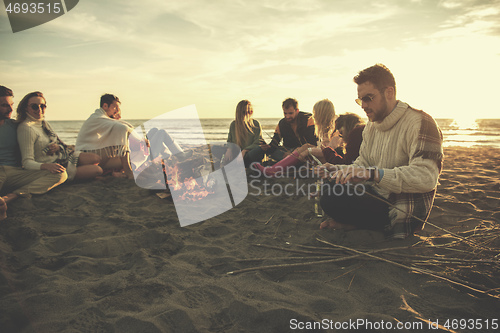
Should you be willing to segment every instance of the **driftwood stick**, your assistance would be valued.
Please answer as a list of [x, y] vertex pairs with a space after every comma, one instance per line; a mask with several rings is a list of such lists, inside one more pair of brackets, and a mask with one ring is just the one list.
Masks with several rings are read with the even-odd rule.
[[263, 244], [254, 244], [254, 246], [262, 247], [272, 249], [279, 250], [287, 252], [299, 253], [308, 254], [323, 255], [328, 256], [332, 256], [332, 253], [320, 252], [308, 251], [298, 250], [288, 249], [280, 247]]
[[353, 274], [353, 276], [350, 282], [348, 287], [347, 292], [349, 292], [353, 281], [356, 274]]
[[365, 265], [366, 264], [362, 264], [336, 277], [335, 278], [325, 282], [331, 282], [340, 278], [341, 277], [346, 275], [358, 269], [359, 269]]
[[341, 248], [358, 254], [367, 256], [374, 259], [392, 264], [399, 267], [407, 269], [411, 271], [415, 271], [424, 274], [429, 275], [442, 280], [464, 287], [473, 291], [487, 295], [496, 298], [500, 298], [500, 296], [496, 295], [492, 295], [485, 291], [480, 289], [484, 286], [475, 285], [471, 283], [466, 282], [456, 278], [447, 277], [438, 273], [415, 267], [408, 266], [403, 264], [380, 257], [375, 256], [369, 253], [363, 252], [347, 247], [341, 245], [335, 244], [320, 239], [316, 239], [319, 241], [328, 245]]
[[295, 246], [306, 249], [319, 250], [330, 250], [335, 252], [336, 251], [342, 251], [341, 249], [331, 248], [322, 247], [314, 246], [310, 246], [298, 244], [295, 244]]
[[451, 251], [464, 253], [471, 254], [471, 251], [462, 250], [449, 247], [451, 245], [457, 245], [461, 243], [460, 241], [454, 241], [454, 242], [447, 244], [428, 245], [423, 246], [423, 247], [428, 248], [434, 248], [438, 249]]
[[369, 192], [365, 192], [365, 194], [369, 195], [369, 196], [387, 204], [391, 207], [404, 213], [411, 217], [416, 219], [421, 222], [425, 223], [447, 233], [468, 243], [473, 246], [476, 246], [487, 250], [490, 251], [490, 249], [479, 244], [466, 238], [461, 236], [446, 229], [436, 225], [428, 221], [426, 221], [407, 212], [397, 207], [386, 200], [370, 193]]
[[[252, 244], [255, 246], [284, 251], [287, 252], [307, 254], [323, 255], [328, 256], [334, 256], [334, 253], [311, 251], [299, 250], [289, 249], [281, 247], [264, 244]], [[401, 247], [387, 248], [372, 250], [365, 250], [371, 253], [375, 253], [388, 251], [399, 250], [404, 250], [411, 249], [411, 246]], [[295, 245], [302, 248], [316, 249], [321, 250], [332, 250], [337, 251], [342, 249], [322, 247], [316, 247], [300, 245]]]
[[255, 261], [274, 260], [303, 260], [308, 259], [306, 260], [313, 259], [322, 259], [326, 258], [335, 257], [336, 256], [329, 256], [331, 257], [325, 256], [317, 256], [301, 257], [297, 257], [291, 256], [293, 257], [273, 257], [263, 258], [259, 258], [239, 259], [234, 261], [237, 262], [250, 262]]
[[[283, 264], [262, 266], [252, 267], [238, 270], [226, 273], [229, 275], [233, 275], [245, 272], [261, 270], [265, 270], [281, 268], [292, 267], [296, 267], [309, 265], [313, 265], [327, 263], [337, 262], [357, 258], [362, 255], [358, 254], [349, 256], [331, 259], [317, 261], [300, 263], [288, 264]], [[254, 245], [259, 246], [277, 249], [289, 251], [298, 251], [296, 250], [291, 250], [279, 248], [263, 244], [256, 244]], [[368, 253], [375, 253], [385, 251], [389, 249], [379, 249], [377, 250], [373, 250]], [[405, 249], [408, 249], [408, 247], [401, 247]], [[400, 248], [393, 248], [396, 249], [402, 249]], [[308, 252], [307, 250], [303, 252]], [[364, 254], [363, 252], [360, 253]]]
[[496, 264], [496, 265], [500, 264], [499, 260], [477, 259], [467, 259], [457, 258], [437, 257], [433, 256], [413, 255], [409, 255], [401, 253], [390, 253], [390, 255], [398, 256], [402, 257], [411, 258], [425, 259], [437, 261], [455, 262], [464, 263], [486, 264]]
[[273, 214], [265, 223], [266, 226], [271, 220], [274, 216], [276, 214]]
[[344, 257], [326, 260], [307, 262], [302, 263], [286, 264], [271, 265], [265, 266], [252, 267], [229, 272], [225, 273], [229, 275], [234, 275], [245, 272], [254, 271], [259, 271], [272, 269], [283, 268], [298, 267], [303, 266], [320, 264], [337, 262], [356, 258], [361, 255], [353, 255]]

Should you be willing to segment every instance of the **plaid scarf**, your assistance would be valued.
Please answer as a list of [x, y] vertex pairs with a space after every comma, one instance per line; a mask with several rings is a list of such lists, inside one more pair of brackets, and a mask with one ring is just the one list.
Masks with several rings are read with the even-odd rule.
[[[424, 224], [420, 221], [411, 216], [412, 215], [426, 221], [430, 213], [435, 196], [436, 188], [431, 191], [426, 193], [402, 193], [396, 194], [392, 192], [389, 196], [389, 202], [394, 206], [404, 211], [404, 213], [394, 208], [390, 208], [389, 213], [391, 224], [386, 227], [386, 236], [393, 238], [406, 238], [414, 232], [419, 231], [423, 229]], [[442, 170], [443, 162], [444, 154], [443, 156], [442, 145], [443, 137], [440, 129], [432, 117], [420, 110], [415, 110], [421, 113], [422, 117], [420, 129], [418, 137], [418, 146], [413, 158], [419, 157], [426, 159], [434, 160], [440, 173]]]
[[[51, 143], [56, 143], [59, 147], [59, 151], [57, 152], [58, 158], [55, 162], [60, 164], [66, 167], [70, 164], [78, 165], [78, 157], [74, 155], [75, 151], [73, 147], [66, 145], [58, 136], [53, 130], [49, 124], [49, 123], [42, 119], [41, 125], [43, 130], [49, 138]], [[42, 150], [47, 156], [49, 154], [50, 148], [47, 147]]]

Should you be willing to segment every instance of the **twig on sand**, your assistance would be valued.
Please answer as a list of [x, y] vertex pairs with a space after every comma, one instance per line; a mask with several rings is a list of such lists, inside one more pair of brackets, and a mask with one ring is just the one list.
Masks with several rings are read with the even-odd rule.
[[[322, 252], [307, 251], [301, 250], [297, 250], [279, 247], [265, 244], [254, 244], [254, 246], [272, 249], [288, 252], [297, 253], [308, 254], [323, 255], [328, 256], [332, 256], [333, 254], [334, 253]], [[327, 248], [323, 248], [323, 250], [328, 250]]]
[[356, 274], [353, 274], [353, 276], [350, 282], [348, 287], [347, 292], [349, 292], [353, 281]]
[[447, 233], [468, 243], [473, 246], [475, 246], [490, 251], [491, 249], [484, 246], [450, 231], [446, 229], [436, 225], [428, 221], [426, 221], [407, 212], [394, 205], [388, 201], [384, 199], [372, 194], [368, 192], [364, 193], [375, 199], [385, 203], [390, 206], [390, 207], [400, 211], [417, 220], [423, 223], [425, 223]]
[[491, 294], [487, 291], [481, 290], [482, 286], [481, 286], [463, 281], [457, 278], [447, 277], [439, 273], [434, 272], [416, 267], [412, 267], [391, 260], [376, 256], [370, 253], [360, 251], [344, 246], [336, 244], [331, 243], [320, 239], [316, 239], [323, 243], [331, 246], [340, 248], [362, 255], [367, 256], [371, 258], [389, 263], [394, 265], [400, 267], [413, 271], [428, 275], [466, 288], [479, 293], [483, 294], [499, 299], [500, 296]]
[[289, 257], [273, 257], [261, 258], [257, 258], [239, 259], [234, 261], [237, 262], [249, 262], [256, 261], [275, 260], [303, 260], [308, 259], [306, 260], [315, 259], [321, 259], [330, 258], [330, 256], [318, 256], [302, 257], [298, 257], [293, 256]]
[[267, 221], [266, 223], [265, 221], [265, 225], [267, 225], [271, 220], [274, 216], [276, 214], [273, 214]]
[[335, 278], [328, 281], [325, 281], [325, 283], [334, 281], [358, 269], [359, 269], [365, 265], [366, 264], [362, 264], [336, 277]]
[[[327, 257], [324, 258], [327, 260], [313, 261], [300, 263], [288, 264], [283, 264], [260, 266], [247, 268], [234, 271], [226, 273], [229, 275], [233, 275], [245, 272], [265, 270], [282, 268], [303, 266], [330, 263], [348, 260], [360, 257], [364, 252], [359, 252], [362, 254], [359, 254], [337, 258], [331, 259], [326, 259]], [[389, 250], [402, 249], [400, 248], [394, 248], [392, 249], [381, 249], [373, 250], [367, 253], [374, 253], [381, 252]], [[288, 249], [277, 248], [278, 249], [288, 251]], [[263, 246], [262, 244], [255, 244], [258, 246]], [[263, 247], [268, 247], [275, 248], [270, 246], [265, 246]], [[404, 249], [408, 249], [408, 247], [403, 247]]]
[[477, 264], [500, 265], [500, 263], [498, 260], [476, 259], [449, 258], [447, 257], [426, 256], [420, 255], [411, 255], [400, 253], [389, 253], [391, 255], [408, 258], [408, 259], [413, 258], [417, 259], [421, 259], [421, 261], [431, 261], [444, 262], [450, 264], [454, 263], [461, 264]]
[[[320, 250], [324, 251], [322, 250], [328, 249], [324, 247], [313, 246], [309, 246], [298, 244], [294, 244], [298, 247], [306, 249]], [[332, 248], [328, 250], [337, 251], [341, 251], [341, 249], [338, 249]]]
[[260, 271], [272, 269], [283, 268], [298, 267], [303, 266], [320, 264], [337, 262], [356, 258], [361, 255], [350, 255], [352, 256], [343, 257], [339, 258], [308, 262], [301, 263], [287, 264], [283, 264], [263, 266], [253, 267], [229, 272], [225, 273], [229, 275], [234, 275], [245, 272], [254, 271]]

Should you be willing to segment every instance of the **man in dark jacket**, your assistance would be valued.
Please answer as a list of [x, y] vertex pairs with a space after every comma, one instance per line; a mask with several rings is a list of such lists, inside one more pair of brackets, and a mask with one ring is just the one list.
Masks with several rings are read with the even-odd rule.
[[20, 167], [20, 154], [17, 139], [17, 124], [11, 118], [14, 103], [12, 90], [4, 86], [0, 86], [0, 220], [7, 218], [7, 204], [19, 196], [28, 197], [32, 194], [42, 194], [64, 182], [67, 178], [67, 172], [57, 173], [52, 173], [46, 170], [25, 170]]
[[[315, 134], [315, 128], [314, 121], [312, 114], [300, 111], [299, 111], [297, 99], [287, 98], [282, 104], [284, 118], [280, 120], [276, 128], [274, 135], [266, 153], [271, 154], [271, 158], [275, 160], [280, 160], [291, 153], [294, 149], [299, 147], [306, 143], [316, 145], [318, 140]], [[279, 147], [279, 145], [283, 139], [283, 146]]]

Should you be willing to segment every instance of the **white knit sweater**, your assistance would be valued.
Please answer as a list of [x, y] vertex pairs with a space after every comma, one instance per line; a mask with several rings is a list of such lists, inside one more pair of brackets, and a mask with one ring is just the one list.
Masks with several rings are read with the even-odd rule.
[[28, 113], [26, 120], [19, 124], [17, 131], [18, 142], [19, 144], [22, 157], [22, 166], [26, 169], [39, 170], [43, 163], [54, 163], [58, 158], [58, 154], [51, 155], [47, 155], [41, 151], [51, 143], [48, 135], [44, 131], [42, 127], [42, 120], [33, 119]]
[[406, 103], [399, 101], [395, 109], [380, 123], [368, 122], [363, 132], [363, 140], [360, 149], [360, 155], [352, 164], [367, 167], [377, 167], [385, 172], [380, 183], [374, 185], [375, 190], [387, 199], [390, 193], [425, 193], [434, 189], [438, 184], [439, 170], [435, 160], [425, 159], [421, 156], [415, 156], [419, 141], [419, 134], [422, 123], [422, 112], [412, 109]]

